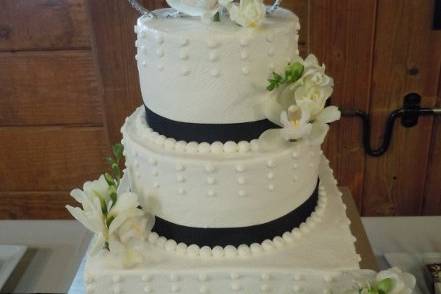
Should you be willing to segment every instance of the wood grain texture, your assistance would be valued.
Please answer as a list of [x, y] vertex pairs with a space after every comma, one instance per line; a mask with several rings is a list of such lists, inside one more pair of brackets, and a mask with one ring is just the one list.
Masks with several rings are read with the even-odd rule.
[[[352, 0], [310, 0], [309, 51], [317, 56], [319, 60], [325, 63], [328, 73], [335, 79], [335, 91], [331, 103], [347, 109], [359, 109], [367, 111], [369, 106], [369, 97], [373, 42], [375, 27], [376, 1]], [[362, 136], [360, 123], [355, 118], [344, 118], [339, 122], [332, 124], [324, 149], [336, 174], [340, 184], [350, 188], [359, 208], [361, 207], [365, 164], [365, 156], [361, 141]]]
[[[432, 133], [432, 137], [430, 146], [429, 163], [427, 173], [427, 177], [425, 187], [423, 213], [425, 215], [437, 215], [441, 214], [441, 117], [437, 116], [434, 121], [434, 125]], [[441, 108], [441, 73], [438, 92], [437, 108]], [[441, 32], [438, 32], [439, 37], [438, 42], [441, 43]]]
[[66, 49], [90, 47], [90, 28], [87, 19], [85, 0], [0, 0], [0, 51], [59, 49]]
[[38, 191], [34, 192], [0, 192], [0, 219], [70, 219], [72, 218], [65, 208], [65, 205], [73, 205], [77, 206], [76, 202], [70, 196], [68, 191]]
[[[138, 74], [135, 59], [135, 48], [134, 44], [135, 40], [134, 26], [138, 15], [136, 11], [129, 5], [128, 1], [110, 0], [89, 0], [89, 6], [94, 35], [94, 50], [99, 69], [103, 87], [105, 116], [109, 137], [111, 142], [117, 142], [121, 140], [120, 129], [126, 117], [133, 112], [135, 108], [142, 104]], [[149, 1], [149, 5], [145, 5], [150, 9], [162, 5], [164, 1]]]
[[[373, 132], [374, 144], [378, 144], [381, 139], [385, 120], [390, 111], [398, 108], [402, 105], [404, 95], [410, 92], [420, 93], [423, 97], [422, 105], [431, 107], [435, 104], [438, 85], [441, 51], [436, 41], [437, 36], [432, 32], [433, 1], [422, 1], [414, 0], [392, 1], [380, 0], [377, 17], [373, 73], [372, 97], [370, 111], [373, 121]], [[419, 125], [408, 130], [396, 124], [394, 137], [389, 151], [380, 158], [367, 158], [366, 173], [364, 184], [363, 211], [365, 215], [417, 215], [421, 213], [432, 130], [432, 117], [420, 118]]]
[[91, 51], [58, 51], [56, 52], [38, 52], [0, 53], [0, 126], [15, 126], [61, 124], [79, 124], [102, 125], [103, 121], [101, 100], [99, 93], [95, 67]]
[[103, 128], [50, 127], [1, 127], [0, 132], [0, 147], [3, 155], [0, 161], [0, 192], [29, 191], [66, 191], [80, 185], [87, 180], [94, 179], [105, 170], [105, 158], [110, 152]]

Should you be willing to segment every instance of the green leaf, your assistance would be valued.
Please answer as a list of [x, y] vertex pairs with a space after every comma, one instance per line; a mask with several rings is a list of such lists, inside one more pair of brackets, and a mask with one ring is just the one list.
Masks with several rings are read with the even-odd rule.
[[115, 185], [115, 182], [113, 178], [109, 173], [105, 173], [104, 176], [106, 181], [109, 186]]
[[299, 62], [295, 62], [295, 63], [288, 65], [287, 69], [286, 70], [287, 82], [292, 83], [293, 83], [300, 79], [303, 74], [304, 70], [304, 66], [300, 63]]
[[119, 181], [121, 178], [121, 170], [118, 164], [117, 163], [113, 163], [111, 167], [113, 175], [116, 180], [117, 183], [119, 183]]
[[377, 287], [379, 291], [385, 294], [389, 293], [393, 288], [393, 281], [391, 278], [387, 278], [382, 280], [377, 283]]
[[220, 22], [220, 12], [218, 11], [213, 17], [213, 21], [216, 22]]
[[106, 219], [106, 226], [109, 228], [111, 224], [115, 218], [115, 216], [111, 215], [109, 215]]
[[114, 156], [117, 162], [119, 162], [122, 158], [123, 154], [123, 150], [124, 148], [122, 144], [118, 143], [118, 144], [113, 145], [112, 150]]
[[116, 186], [113, 186], [113, 185], [109, 187], [109, 190], [110, 198], [112, 202], [111, 209], [116, 204], [118, 196], [117, 195], [117, 190]]

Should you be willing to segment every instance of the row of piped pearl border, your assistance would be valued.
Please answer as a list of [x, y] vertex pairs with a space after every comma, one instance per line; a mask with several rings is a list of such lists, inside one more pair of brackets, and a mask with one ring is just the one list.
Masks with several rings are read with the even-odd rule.
[[[203, 142], [199, 143], [195, 142], [177, 141], [172, 138], [168, 138], [152, 130], [147, 124], [145, 118], [145, 111], [142, 106], [137, 109], [135, 121], [136, 129], [139, 136], [142, 139], [155, 144], [159, 147], [163, 148], [167, 151], [175, 151], [180, 153], [197, 154], [226, 154], [258, 152], [261, 148], [261, 144], [257, 138], [250, 141], [241, 141], [237, 143], [232, 141], [224, 142], [226, 143], [218, 142], [211, 143]], [[129, 118], [127, 118], [126, 122], [121, 131], [124, 133], [124, 128], [129, 127]]]
[[205, 258], [226, 258], [245, 257], [258, 256], [266, 252], [271, 252], [277, 249], [280, 249], [288, 245], [311, 231], [317, 224], [321, 222], [324, 211], [328, 201], [327, 197], [327, 193], [321, 184], [319, 187], [319, 197], [317, 205], [314, 212], [300, 226], [295, 228], [291, 231], [286, 232], [281, 236], [277, 236], [270, 240], [269, 239], [264, 241], [260, 244], [256, 243], [249, 245], [244, 244], [237, 247], [230, 245], [224, 247], [218, 246], [211, 248], [207, 246], [200, 247], [195, 244], [189, 245], [182, 243], [177, 244], [176, 241], [160, 236], [155, 232], [151, 232], [148, 238], [148, 243], [157, 247], [164, 249], [165, 251], [174, 253], [180, 256], [198, 257]]

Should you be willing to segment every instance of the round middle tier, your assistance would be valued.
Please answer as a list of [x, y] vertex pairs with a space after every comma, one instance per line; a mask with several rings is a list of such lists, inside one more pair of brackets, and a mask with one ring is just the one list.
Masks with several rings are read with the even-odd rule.
[[259, 141], [220, 144], [220, 142], [211, 144], [179, 141], [159, 135], [149, 128], [145, 120], [145, 111], [141, 106], [127, 120], [122, 129], [126, 160], [129, 173], [132, 190], [140, 195], [142, 205], [160, 219], [183, 226], [199, 228], [238, 228], [263, 224], [285, 216], [306, 202], [313, 194], [317, 184], [321, 150], [320, 146], [310, 144], [306, 141], [300, 141], [274, 151], [261, 150]]

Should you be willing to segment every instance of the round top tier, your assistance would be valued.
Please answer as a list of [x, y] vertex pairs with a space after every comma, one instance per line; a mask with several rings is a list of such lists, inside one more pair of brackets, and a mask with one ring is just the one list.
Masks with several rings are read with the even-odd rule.
[[150, 18], [146, 16], [139, 18], [135, 30], [137, 34], [137, 60], [142, 94], [145, 105], [154, 113], [174, 121], [207, 124], [226, 124], [248, 122], [263, 120], [264, 116], [259, 106], [261, 101], [270, 95], [266, 88], [268, 79], [272, 71], [282, 71], [288, 62], [298, 55], [298, 32], [300, 25], [296, 15], [286, 9], [280, 9], [266, 19], [261, 27], [253, 28], [246, 28], [238, 26], [225, 17], [222, 21], [208, 24], [195, 17]]

